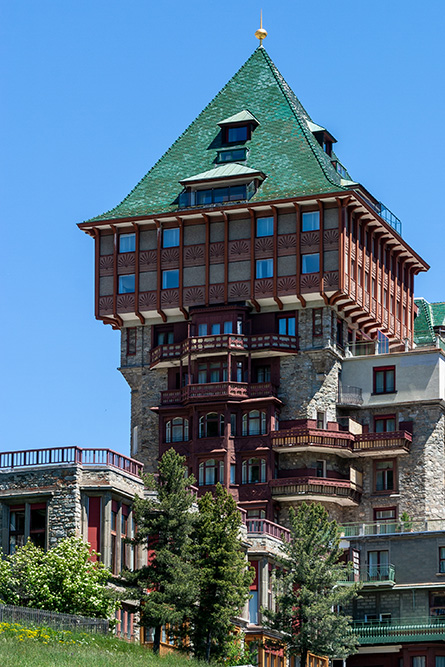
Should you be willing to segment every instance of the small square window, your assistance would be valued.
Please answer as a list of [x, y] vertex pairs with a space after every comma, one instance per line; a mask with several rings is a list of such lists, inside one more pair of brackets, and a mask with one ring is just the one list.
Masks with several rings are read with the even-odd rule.
[[274, 221], [273, 217], [264, 217], [262, 218], [257, 218], [256, 223], [256, 237], [262, 237], [273, 236], [274, 228]]
[[231, 334], [233, 331], [233, 325], [232, 321], [227, 321], [225, 322], [224, 323], [224, 334]]
[[164, 270], [162, 273], [162, 289], [168, 289], [175, 288], [179, 287], [179, 269], [174, 269], [172, 270]]
[[211, 325], [211, 334], [214, 335], [219, 335], [221, 332], [221, 327], [220, 323], [216, 323]]
[[278, 333], [281, 335], [296, 336], [296, 318], [293, 316], [290, 317], [283, 317], [278, 319]]
[[319, 272], [319, 253], [314, 253], [312, 254], [308, 254], [302, 255], [302, 274], [316, 273]]
[[126, 234], [119, 234], [119, 253], [133, 252], [135, 251], [136, 237], [135, 233], [130, 233]]
[[119, 276], [118, 287], [118, 294], [135, 293], [135, 277], [134, 273], [129, 275], [123, 275]]
[[256, 278], [259, 279], [273, 277], [273, 259], [263, 259], [256, 261]]
[[179, 228], [173, 228], [169, 229], [167, 228], [163, 230], [163, 248], [166, 248], [179, 246]]
[[208, 327], [207, 323], [202, 323], [198, 325], [198, 335], [201, 336], [207, 336], [208, 334]]
[[395, 366], [389, 367], [377, 367], [373, 369], [374, 381], [374, 394], [378, 394], [391, 393], [395, 392]]
[[318, 210], [313, 212], [303, 212], [302, 217], [302, 232], [309, 231], [314, 231], [319, 230], [320, 226], [320, 215]]
[[246, 141], [248, 138], [248, 134], [249, 134], [247, 125], [243, 126], [237, 127], [227, 127], [226, 139], [228, 143], [232, 143]]

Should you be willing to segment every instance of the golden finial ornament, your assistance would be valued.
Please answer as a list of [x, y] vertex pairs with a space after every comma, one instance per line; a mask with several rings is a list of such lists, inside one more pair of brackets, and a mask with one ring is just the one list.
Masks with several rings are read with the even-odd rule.
[[255, 36], [260, 42], [260, 46], [262, 46], [262, 41], [266, 38], [268, 33], [264, 28], [263, 30], [262, 21], [262, 11], [261, 9], [260, 18], [260, 28], [255, 32]]

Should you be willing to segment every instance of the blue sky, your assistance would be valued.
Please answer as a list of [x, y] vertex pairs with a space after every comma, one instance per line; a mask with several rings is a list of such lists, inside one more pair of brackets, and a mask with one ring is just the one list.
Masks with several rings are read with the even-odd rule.
[[1, 247], [2, 378], [0, 451], [62, 445], [109, 447], [128, 454], [130, 392], [119, 371], [119, 335], [93, 318], [93, 243], [75, 224], [111, 208], [121, 200], [258, 46], [253, 34], [258, 26], [261, 5], [268, 36], [265, 47], [316, 123], [326, 126], [338, 140], [336, 151], [348, 170], [403, 221], [403, 236], [433, 268], [417, 280], [416, 294], [432, 301], [445, 300], [443, 223], [444, 143], [441, 135], [445, 104], [443, 35], [445, 31], [445, 3], [441, 0], [387, 0], [302, 3], [288, 0], [206, 2], [202, 0], [153, 2], [149, 0], [4, 0], [0, 3], [1, 133], [2, 242]]

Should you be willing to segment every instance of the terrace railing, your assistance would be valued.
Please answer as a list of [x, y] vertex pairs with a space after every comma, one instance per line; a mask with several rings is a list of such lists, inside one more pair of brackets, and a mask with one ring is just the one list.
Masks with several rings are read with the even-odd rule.
[[265, 519], [246, 519], [245, 524], [246, 522], [247, 532], [248, 536], [268, 536], [283, 541], [290, 542], [290, 531], [282, 526]]
[[286, 429], [281, 429], [270, 433], [273, 447], [282, 450], [293, 447], [303, 448], [311, 446], [350, 450], [352, 452], [354, 445], [354, 435], [338, 431], [330, 431], [319, 429], [309, 429], [306, 427], [297, 427]]
[[269, 382], [263, 383], [219, 382], [213, 383], [200, 383], [187, 385], [181, 389], [175, 390], [169, 390], [161, 392], [161, 404], [176, 404], [185, 401], [190, 401], [213, 400], [218, 397], [223, 398], [241, 399], [250, 398], [276, 396], [276, 387]]
[[445, 617], [439, 617], [435, 618], [418, 616], [414, 618], [393, 619], [386, 621], [374, 621], [370, 622], [356, 621], [353, 624], [353, 631], [358, 637], [360, 645], [369, 644], [381, 644], [426, 641], [436, 641], [445, 639]]
[[363, 404], [362, 389], [358, 387], [344, 385], [340, 385], [338, 392], [338, 404], [348, 406], [359, 406]]
[[393, 564], [381, 565], [369, 565], [360, 567], [358, 571], [351, 570], [346, 574], [342, 583], [359, 581], [365, 584], [370, 584], [374, 585], [383, 584], [394, 585], [396, 580], [395, 577], [395, 568]]
[[342, 537], [363, 537], [375, 535], [388, 535], [404, 533], [429, 532], [438, 531], [445, 531], [445, 518], [439, 519], [428, 519], [414, 520], [410, 519], [404, 520], [391, 520], [378, 522], [360, 523], [349, 523], [341, 525], [341, 533]]
[[139, 477], [143, 470], [143, 464], [112, 450], [103, 448], [83, 448], [72, 446], [70, 447], [46, 448], [6, 452], [0, 453], [0, 471], [39, 466], [70, 464], [78, 464], [84, 466], [103, 466], [113, 467]]

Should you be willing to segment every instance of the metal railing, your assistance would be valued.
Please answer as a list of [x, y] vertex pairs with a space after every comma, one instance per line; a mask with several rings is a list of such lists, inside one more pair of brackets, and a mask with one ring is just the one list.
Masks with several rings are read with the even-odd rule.
[[255, 536], [264, 535], [288, 542], [290, 541], [290, 531], [280, 525], [264, 519], [247, 519], [245, 520], [248, 536]]
[[391, 564], [375, 566], [369, 564], [366, 566], [360, 567], [358, 571], [351, 570], [345, 574], [344, 579], [340, 580], [341, 583], [352, 582], [361, 582], [367, 584], [377, 584], [382, 583], [395, 584], [395, 566]]
[[339, 385], [338, 394], [338, 404], [348, 406], [359, 406], [363, 404], [362, 389], [358, 387], [351, 386], [345, 385]]
[[0, 453], [0, 470], [9, 470], [21, 468], [47, 465], [76, 464], [84, 466], [106, 466], [113, 467], [139, 477], [143, 470], [143, 464], [112, 450], [103, 448], [83, 448], [72, 446], [67, 447], [34, 449]]
[[445, 617], [439, 617], [435, 618], [431, 617], [417, 616], [413, 618], [392, 619], [383, 621], [354, 621], [352, 625], [353, 631], [358, 637], [361, 645], [365, 644], [414, 642], [415, 641], [436, 641], [445, 639]]
[[389, 535], [405, 533], [445, 531], [445, 518], [440, 519], [404, 520], [392, 520], [376, 522], [362, 523], [345, 523], [340, 526], [342, 537], [363, 537], [375, 535]]
[[0, 605], [0, 623], [22, 623], [28, 625], [44, 626], [62, 630], [103, 634], [107, 634], [109, 630], [109, 621], [105, 619], [92, 618], [37, 609], [8, 605]]

